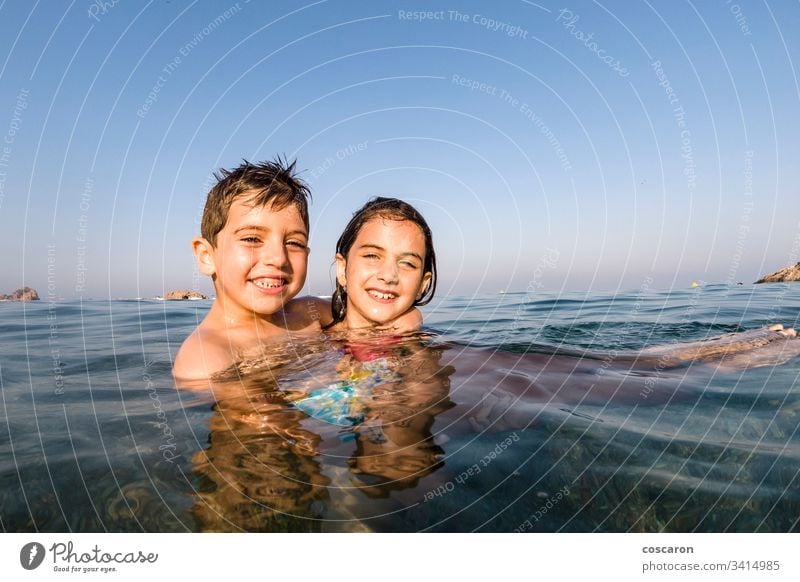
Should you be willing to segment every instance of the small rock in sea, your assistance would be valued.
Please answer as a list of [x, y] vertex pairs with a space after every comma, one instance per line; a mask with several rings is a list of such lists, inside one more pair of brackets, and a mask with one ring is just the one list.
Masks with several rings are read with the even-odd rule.
[[159, 299], [176, 300], [206, 299], [209, 298], [205, 295], [194, 291], [184, 290], [177, 290], [166, 293]]
[[800, 261], [796, 265], [783, 268], [771, 274], [765, 276], [755, 282], [756, 284], [776, 282], [783, 282], [800, 281]]
[[13, 301], [31, 301], [40, 300], [40, 297], [35, 289], [28, 287], [24, 287], [15, 291], [11, 295], [0, 294], [0, 300]]

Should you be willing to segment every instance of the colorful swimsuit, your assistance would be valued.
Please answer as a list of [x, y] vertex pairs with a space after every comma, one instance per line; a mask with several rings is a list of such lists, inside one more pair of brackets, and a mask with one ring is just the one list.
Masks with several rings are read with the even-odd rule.
[[380, 358], [369, 361], [360, 362], [358, 368], [353, 370], [347, 379], [336, 382], [325, 387], [313, 390], [304, 398], [294, 402], [294, 406], [312, 417], [337, 426], [352, 427], [361, 424], [364, 420], [366, 407], [365, 403], [370, 397], [374, 387], [384, 383], [396, 381], [400, 378], [389, 366], [389, 360], [385, 358]]

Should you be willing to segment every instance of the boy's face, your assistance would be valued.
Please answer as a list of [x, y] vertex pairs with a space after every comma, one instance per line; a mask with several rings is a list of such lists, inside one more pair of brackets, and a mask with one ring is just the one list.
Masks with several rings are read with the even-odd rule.
[[426, 249], [424, 236], [419, 226], [410, 221], [376, 218], [369, 221], [362, 226], [346, 258], [337, 255], [337, 277], [340, 284], [346, 287], [348, 300], [346, 320], [348, 326], [353, 328], [387, 324], [398, 318], [412, 308], [414, 303], [424, 292], [431, 279], [431, 273], [423, 272]]
[[257, 316], [268, 316], [277, 312], [302, 289], [306, 279], [308, 252], [308, 233], [298, 209], [293, 203], [277, 211], [271, 204], [253, 207], [249, 197], [245, 195], [236, 199], [230, 207], [226, 224], [218, 234], [214, 248], [204, 239], [195, 239], [195, 251], [203, 274], [216, 275], [215, 286], [218, 300], [222, 302], [226, 317], [234, 322]]

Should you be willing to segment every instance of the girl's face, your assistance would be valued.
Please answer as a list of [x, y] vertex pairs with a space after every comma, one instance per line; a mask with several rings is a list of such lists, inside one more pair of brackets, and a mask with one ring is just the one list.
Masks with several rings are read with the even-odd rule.
[[377, 217], [363, 224], [346, 258], [337, 253], [337, 281], [347, 290], [347, 312], [345, 323], [350, 328], [358, 328], [389, 324], [412, 308], [415, 301], [422, 296], [431, 280], [431, 272], [423, 272], [426, 249], [424, 235], [419, 226], [411, 221]]

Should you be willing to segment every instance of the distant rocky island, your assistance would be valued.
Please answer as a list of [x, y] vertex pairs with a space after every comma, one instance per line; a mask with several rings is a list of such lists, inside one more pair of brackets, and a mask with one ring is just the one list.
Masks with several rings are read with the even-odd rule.
[[177, 290], [166, 293], [162, 296], [157, 297], [157, 299], [170, 300], [193, 300], [208, 299], [208, 296], [205, 295], [198, 292], [186, 290]]
[[756, 284], [778, 282], [785, 282], [800, 281], [800, 261], [796, 265], [783, 268], [771, 274], [765, 276], [755, 282]]
[[28, 287], [22, 287], [24, 288], [18, 289], [9, 295], [4, 294], [0, 294], [0, 301], [33, 301], [40, 300], [38, 293], [35, 289]]

